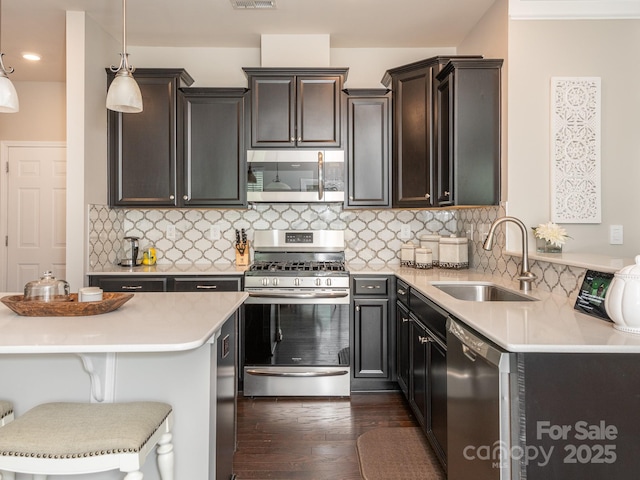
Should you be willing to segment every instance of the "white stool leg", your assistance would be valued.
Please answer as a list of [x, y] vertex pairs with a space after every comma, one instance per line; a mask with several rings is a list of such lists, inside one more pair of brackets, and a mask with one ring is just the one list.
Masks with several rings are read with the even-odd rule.
[[4, 471], [0, 471], [0, 480], [15, 480], [15, 473], [13, 472]]
[[139, 471], [135, 471], [137, 472], [129, 472], [124, 478], [124, 480], [142, 480], [143, 478], [143, 474]]
[[167, 433], [162, 436], [158, 442], [158, 446], [156, 450], [157, 454], [157, 463], [161, 480], [174, 480], [174, 459], [173, 444], [171, 443], [172, 437], [172, 433]]

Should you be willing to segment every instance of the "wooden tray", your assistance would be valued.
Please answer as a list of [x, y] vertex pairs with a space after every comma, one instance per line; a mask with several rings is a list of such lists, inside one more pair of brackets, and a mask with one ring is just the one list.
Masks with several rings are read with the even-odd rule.
[[133, 297], [134, 293], [110, 293], [104, 292], [102, 301], [90, 302], [78, 302], [77, 294], [70, 294], [71, 300], [66, 302], [23, 301], [24, 295], [20, 295], [6, 296], [0, 299], [6, 306], [19, 315], [35, 317], [60, 316], [84, 316], [104, 314], [113, 311], [117, 309]]

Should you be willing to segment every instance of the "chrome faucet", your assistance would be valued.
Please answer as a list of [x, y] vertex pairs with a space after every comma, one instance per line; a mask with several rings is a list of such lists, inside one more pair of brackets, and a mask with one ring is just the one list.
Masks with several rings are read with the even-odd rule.
[[508, 221], [514, 222], [520, 228], [522, 235], [522, 262], [519, 276], [517, 278], [520, 283], [520, 290], [527, 292], [531, 290], [531, 283], [536, 279], [536, 275], [529, 271], [528, 244], [527, 230], [522, 221], [514, 217], [506, 216], [495, 220], [491, 226], [483, 245], [483, 248], [488, 251], [492, 249], [494, 241], [495, 233], [497, 226]]

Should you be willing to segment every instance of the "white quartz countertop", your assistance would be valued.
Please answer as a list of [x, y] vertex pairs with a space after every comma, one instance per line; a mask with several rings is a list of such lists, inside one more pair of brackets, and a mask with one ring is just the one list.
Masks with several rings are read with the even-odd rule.
[[[151, 293], [136, 293], [133, 298], [115, 311], [99, 315], [71, 317], [30, 317], [17, 315], [4, 305], [0, 303], [0, 354], [120, 352], [158, 352], [181, 351], [195, 349], [205, 344], [224, 323], [242, 304], [248, 295], [243, 292], [211, 292]], [[0, 297], [13, 294], [0, 292]]]
[[151, 266], [142, 265], [134, 267], [124, 267], [116, 265], [109, 265], [102, 267], [95, 267], [86, 273], [90, 276], [99, 275], [150, 275], [235, 275], [242, 276], [247, 267], [242, 265], [242, 267], [227, 263], [211, 264], [207, 264], [185, 263], [186, 264], [158, 264]]
[[478, 302], [459, 300], [436, 288], [432, 282], [491, 282], [519, 292], [519, 283], [501, 277], [469, 270], [449, 270], [441, 269], [421, 270], [390, 265], [348, 265], [351, 274], [394, 274], [457, 318], [506, 350], [516, 352], [597, 353], [640, 353], [640, 335], [618, 331], [613, 328], [613, 323], [581, 313], [574, 309], [575, 295], [567, 297], [534, 288], [529, 295], [539, 300], [530, 302]]

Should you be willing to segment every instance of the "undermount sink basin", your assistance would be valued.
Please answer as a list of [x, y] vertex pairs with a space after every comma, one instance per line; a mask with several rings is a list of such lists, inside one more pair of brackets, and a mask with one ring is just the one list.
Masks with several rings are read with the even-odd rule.
[[515, 292], [491, 283], [432, 283], [433, 286], [453, 297], [457, 299], [466, 301], [485, 302], [522, 301], [536, 301], [538, 299]]

